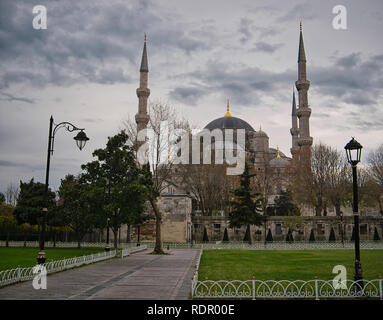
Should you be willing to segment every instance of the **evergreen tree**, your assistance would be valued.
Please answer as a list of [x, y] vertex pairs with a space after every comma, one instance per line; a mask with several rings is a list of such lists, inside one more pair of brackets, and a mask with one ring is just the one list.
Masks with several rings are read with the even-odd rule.
[[374, 235], [374, 241], [379, 241], [380, 239], [378, 231], [376, 227], [375, 226]]
[[246, 241], [251, 242], [250, 225], [262, 225], [264, 218], [260, 213], [262, 212], [262, 203], [263, 199], [261, 198], [259, 193], [252, 193], [250, 183], [250, 179], [256, 175], [249, 173], [249, 167], [247, 163], [245, 163], [245, 167], [243, 172], [240, 177], [240, 186], [234, 190], [234, 200], [230, 202], [232, 210], [229, 214], [230, 226], [231, 228], [235, 227], [239, 228], [243, 226], [247, 226], [248, 236], [245, 235]]
[[336, 240], [335, 233], [333, 228], [331, 228], [329, 238], [329, 242], [335, 242]]
[[353, 227], [351, 239], [351, 241], [355, 241], [355, 227]]
[[292, 193], [288, 190], [285, 191], [281, 190], [279, 196], [276, 197], [274, 201], [275, 203], [274, 210], [274, 214], [277, 216], [299, 216], [300, 214], [300, 210], [295, 204], [293, 201]]
[[42, 209], [47, 206], [48, 212], [48, 218], [52, 213], [52, 209], [56, 206], [55, 197], [56, 197], [55, 193], [48, 189], [47, 203], [44, 203], [45, 184], [38, 182], [34, 182], [33, 177], [28, 183], [24, 183], [20, 180], [20, 192], [18, 196], [16, 208], [14, 214], [18, 224], [28, 223], [31, 225], [40, 225], [42, 216]]
[[148, 186], [151, 182], [150, 170], [142, 169], [138, 168], [133, 149], [128, 144], [128, 136], [124, 130], [112, 137], [109, 137], [105, 148], [95, 150], [92, 155], [98, 159], [81, 167], [86, 171], [82, 176], [80, 183], [84, 182], [84, 186], [91, 185], [86, 195], [92, 199], [99, 206], [95, 210], [103, 215], [102, 221], [106, 222], [109, 217], [110, 220], [109, 225], [114, 235], [114, 248], [117, 250], [118, 232], [122, 224], [128, 224], [134, 222], [140, 222], [144, 211], [144, 206], [148, 193]]
[[292, 242], [294, 241], [292, 233], [290, 229], [289, 229], [287, 234], [286, 237], [286, 242]]
[[0, 205], [4, 203], [5, 201], [5, 197], [3, 193], [0, 193]]
[[205, 242], [209, 242], [209, 240], [206, 227], [204, 227], [203, 237], [202, 241]]
[[314, 231], [315, 230], [311, 229], [309, 240], [309, 242], [315, 242], [315, 238]]
[[266, 239], [267, 242], [273, 242], [273, 239], [271, 230], [269, 227]]
[[229, 240], [227, 228], [225, 228], [224, 233], [223, 240], [221, 241], [225, 242], [229, 242]]
[[250, 225], [247, 225], [245, 233], [243, 240], [243, 242], [249, 242], [251, 245], [251, 238], [250, 229]]

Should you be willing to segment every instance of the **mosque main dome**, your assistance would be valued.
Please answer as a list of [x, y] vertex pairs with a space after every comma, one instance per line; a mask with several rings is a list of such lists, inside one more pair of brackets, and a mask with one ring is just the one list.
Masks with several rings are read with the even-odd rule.
[[212, 130], [217, 129], [243, 129], [248, 130], [255, 131], [251, 125], [245, 121], [239, 118], [235, 117], [234, 117], [230, 114], [229, 107], [229, 100], [227, 103], [227, 110], [226, 114], [222, 117], [216, 119], [207, 124], [204, 129]]
[[218, 129], [243, 129], [248, 130], [255, 131], [252, 126], [245, 121], [239, 118], [235, 117], [230, 117], [226, 116], [228, 117], [222, 117], [214, 120], [209, 123], [205, 126], [205, 129], [211, 130]]

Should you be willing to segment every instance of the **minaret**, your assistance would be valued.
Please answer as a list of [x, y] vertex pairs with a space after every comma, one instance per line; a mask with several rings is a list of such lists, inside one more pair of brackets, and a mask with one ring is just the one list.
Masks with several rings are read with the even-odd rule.
[[293, 87], [293, 91], [292, 110], [292, 115], [291, 113], [292, 119], [292, 126], [290, 130], [290, 131], [292, 138], [292, 147], [290, 151], [293, 157], [295, 160], [299, 151], [298, 141], [299, 137], [298, 120], [297, 113], [295, 95], [295, 91]]
[[147, 110], [147, 101], [150, 94], [150, 90], [148, 87], [148, 71], [149, 73], [148, 66], [147, 56], [146, 39], [146, 35], [145, 33], [144, 42], [144, 46], [142, 56], [140, 71], [140, 87], [136, 91], [139, 102], [138, 105], [138, 112], [135, 117], [137, 125], [137, 133], [146, 128], [149, 120], [149, 116]]
[[300, 153], [300, 158], [305, 157], [310, 162], [310, 154], [311, 156], [310, 148], [313, 142], [313, 140], [310, 134], [309, 123], [309, 119], [311, 114], [311, 110], [308, 106], [308, 96], [307, 92], [311, 82], [307, 80], [306, 67], [306, 59], [304, 47], [302, 28], [302, 23], [300, 23], [300, 37], [299, 41], [298, 64], [298, 79], [295, 84], [298, 91], [299, 97], [299, 107], [297, 111], [297, 116], [299, 120], [299, 132], [298, 145], [300, 148], [299, 155]]

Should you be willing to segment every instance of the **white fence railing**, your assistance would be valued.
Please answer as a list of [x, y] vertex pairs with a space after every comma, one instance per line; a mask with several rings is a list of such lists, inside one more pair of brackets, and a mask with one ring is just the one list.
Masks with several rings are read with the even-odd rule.
[[236, 280], [228, 281], [224, 280], [214, 281], [210, 280], [196, 281], [192, 283], [192, 298], [201, 299], [288, 299], [292, 298], [301, 299], [347, 299], [370, 298], [383, 300], [383, 280], [364, 280], [363, 284], [350, 280], [343, 282], [344, 288], [337, 288], [333, 286], [333, 281], [319, 280], [318, 279], [306, 281], [298, 280], [292, 281], [284, 280], [276, 281], [272, 280], [262, 281], [253, 279], [245, 281]]
[[[85, 256], [76, 257], [60, 260], [49, 262], [44, 264], [48, 274], [65, 270], [77, 267], [84, 265], [93, 263], [108, 259], [114, 258], [118, 252], [114, 250], [113, 251], [98, 253]], [[0, 271], [0, 287], [14, 283], [33, 279], [36, 275], [33, 271], [35, 267], [28, 267], [24, 268], [20, 267], [15, 269]]]
[[355, 281], [349, 280], [334, 284], [333, 280], [320, 280], [316, 279], [307, 281], [299, 280], [292, 281], [286, 280], [277, 281], [273, 280], [262, 281], [253, 279], [244, 281], [238, 280], [217, 280], [219, 281], [208, 280], [198, 281], [199, 271], [199, 267], [203, 251], [202, 248], [196, 263], [191, 285], [191, 297], [197, 299], [287, 299], [291, 298], [302, 299], [345, 299], [368, 298], [379, 299], [383, 300], [383, 279]]
[[[47, 241], [43, 244], [47, 248], [54, 248], [52, 247], [61, 248], [77, 248], [79, 243], [75, 242], [57, 242], [55, 243], [51, 241]], [[8, 243], [8, 247], [27, 247], [38, 248], [39, 246], [39, 242], [37, 241], [9, 241]], [[98, 247], [103, 248], [106, 246], [106, 242], [81, 242], [80, 245], [82, 248], [87, 247]], [[118, 243], [118, 248], [129, 248], [137, 245], [135, 244], [137, 243], [120, 243], [119, 245]], [[6, 245], [6, 241], [0, 241], [0, 247], [5, 247]]]
[[[312, 242], [305, 241], [287, 242], [283, 241], [277, 242], [270, 242], [258, 241], [251, 244], [244, 242], [234, 242], [224, 243], [220, 241], [215, 242], [200, 243], [176, 242], [163, 242], [162, 244], [164, 249], [184, 248], [205, 249], [233, 249], [256, 250], [300, 250], [333, 249], [354, 249], [354, 241], [318, 242], [320, 241]], [[379, 241], [360, 241], [360, 249], [375, 250], [383, 250], [383, 240]], [[11, 247], [39, 247], [39, 241], [33, 241], [9, 241], [8, 246]], [[74, 248], [78, 247], [78, 242], [56, 242], [55, 247], [58, 248]], [[105, 247], [105, 242], [81, 242], [81, 247]], [[132, 242], [130, 243], [119, 243], [117, 248], [122, 249], [137, 247], [137, 242]], [[154, 248], [155, 244], [154, 242], [142, 241], [140, 246], [145, 245], [149, 248]], [[50, 248], [54, 247], [54, 243], [49, 241], [45, 243], [45, 247]], [[6, 247], [6, 242], [4, 241], [0, 241], [0, 247]]]
[[147, 249], [147, 246], [145, 245], [141, 245], [139, 246], [133, 247], [121, 250], [121, 258], [123, 258], [130, 255], [131, 254], [136, 252], [143, 251]]

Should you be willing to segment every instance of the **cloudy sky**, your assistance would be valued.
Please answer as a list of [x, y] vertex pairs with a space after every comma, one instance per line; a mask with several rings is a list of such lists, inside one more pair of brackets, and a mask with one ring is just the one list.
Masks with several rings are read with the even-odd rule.
[[[56, 134], [55, 149], [51, 164], [51, 185], [55, 190], [66, 173], [79, 173], [81, 164], [91, 160], [93, 150], [104, 146], [108, 136], [115, 135], [123, 126], [123, 121], [137, 112], [138, 100], [135, 93], [139, 80], [139, 67], [145, 31], [148, 37], [150, 100], [165, 102], [173, 106], [195, 126], [204, 127], [209, 121], [222, 116], [226, 110], [226, 99], [230, 99], [232, 115], [247, 120], [257, 131], [260, 125], [269, 134], [271, 147], [278, 145], [285, 154], [290, 155], [291, 139], [290, 133], [292, 89], [297, 76], [297, 58], [300, 20], [303, 24], [308, 76], [310, 81], [309, 102], [312, 112], [310, 123], [314, 143], [323, 142], [341, 150], [353, 135], [364, 147], [365, 154], [383, 142], [383, 45], [381, 33], [383, 29], [383, 2], [379, 0], [306, 1], [209, 0], [48, 0], [0, 0], [0, 191], [5, 191], [8, 184], [28, 180], [33, 177], [38, 181], [44, 181], [49, 118], [52, 114], [56, 122], [67, 121], [84, 128], [91, 139], [83, 151], [79, 151], [73, 141], [73, 135], [62, 129]], [[31, 26], [34, 15], [31, 11], [35, 5], [44, 5], [47, 10], [47, 30], [36, 30]], [[347, 10], [347, 30], [333, 29], [333, 6], [343, 4]]]

